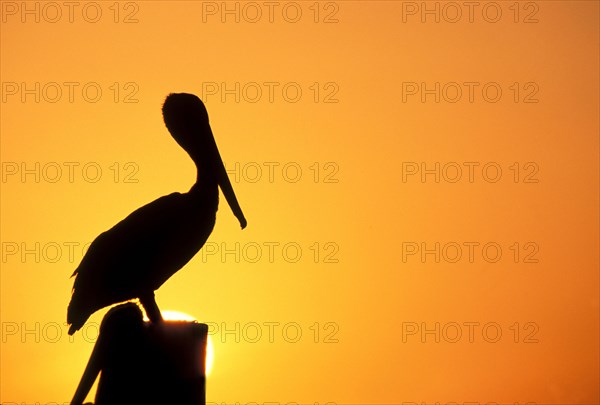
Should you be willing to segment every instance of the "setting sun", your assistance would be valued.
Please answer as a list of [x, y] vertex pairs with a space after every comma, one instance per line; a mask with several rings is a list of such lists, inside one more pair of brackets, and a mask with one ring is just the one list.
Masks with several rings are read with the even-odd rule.
[[[183, 312], [166, 310], [160, 312], [165, 320], [178, 321], [198, 321], [193, 317]], [[207, 339], [206, 357], [205, 370], [206, 376], [210, 375], [212, 369], [214, 357], [214, 350], [210, 335]], [[145, 316], [146, 322], [148, 320]]]

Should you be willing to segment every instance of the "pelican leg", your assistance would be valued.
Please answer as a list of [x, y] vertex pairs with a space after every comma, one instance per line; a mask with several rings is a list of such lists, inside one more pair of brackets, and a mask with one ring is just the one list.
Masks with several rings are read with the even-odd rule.
[[139, 297], [141, 303], [148, 317], [152, 323], [159, 323], [163, 321], [161, 313], [156, 302], [154, 292], [143, 295]]

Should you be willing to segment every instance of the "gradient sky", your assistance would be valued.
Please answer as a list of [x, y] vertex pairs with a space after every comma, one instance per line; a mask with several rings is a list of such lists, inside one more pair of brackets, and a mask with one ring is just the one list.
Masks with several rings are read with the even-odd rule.
[[331, 2], [212, 2], [190, 1], [75, 2], [72, 9], [62, 3], [2, 1], [0, 28], [1, 122], [1, 320], [0, 399], [1, 403], [69, 402], [92, 348], [104, 310], [97, 312], [73, 338], [67, 337], [66, 314], [74, 271], [87, 243], [140, 206], [172, 191], [186, 192], [196, 179], [193, 164], [167, 133], [159, 108], [169, 92], [191, 92], [205, 100], [215, 136], [249, 226], [243, 232], [222, 197], [216, 226], [205, 249], [156, 293], [160, 308], [181, 311], [211, 325], [216, 360], [207, 385], [207, 401], [221, 403], [378, 404], [470, 402], [481, 403], [594, 404], [599, 402], [599, 215], [599, 16], [598, 1], [479, 2], [472, 10], [462, 2], [345, 1]]

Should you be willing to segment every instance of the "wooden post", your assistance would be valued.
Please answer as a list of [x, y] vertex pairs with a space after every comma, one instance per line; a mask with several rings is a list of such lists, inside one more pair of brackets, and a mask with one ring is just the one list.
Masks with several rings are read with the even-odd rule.
[[95, 401], [96, 405], [135, 404], [152, 404], [205, 405], [205, 365], [208, 325], [184, 321], [166, 321], [159, 324], [144, 323], [142, 328], [121, 327], [112, 333], [108, 339], [102, 342], [102, 364], [99, 383]]

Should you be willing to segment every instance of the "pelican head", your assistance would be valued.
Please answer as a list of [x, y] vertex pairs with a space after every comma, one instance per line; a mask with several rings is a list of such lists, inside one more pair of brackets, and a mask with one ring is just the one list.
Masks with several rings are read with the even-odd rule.
[[214, 143], [214, 139], [210, 128], [208, 114], [203, 102], [196, 95], [184, 93], [172, 93], [167, 96], [162, 108], [163, 118], [166, 126], [169, 131], [178, 144], [185, 150], [196, 163], [201, 159], [205, 157], [208, 152], [215, 152], [210, 150]]
[[164, 121], [169, 131], [178, 144], [188, 153], [197, 166], [199, 179], [202, 175], [212, 176], [216, 180], [233, 212], [240, 222], [241, 228], [245, 228], [247, 223], [233, 190], [211, 129], [206, 108], [200, 98], [192, 94], [182, 93], [172, 93], [167, 96], [162, 109]]

